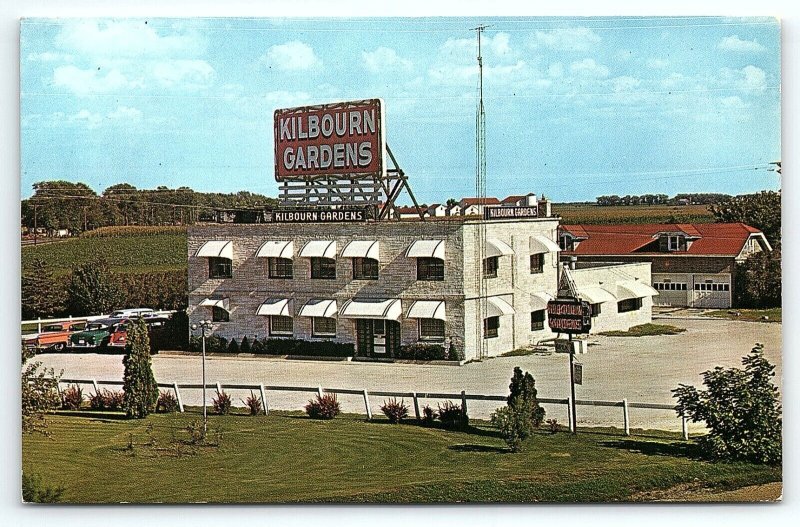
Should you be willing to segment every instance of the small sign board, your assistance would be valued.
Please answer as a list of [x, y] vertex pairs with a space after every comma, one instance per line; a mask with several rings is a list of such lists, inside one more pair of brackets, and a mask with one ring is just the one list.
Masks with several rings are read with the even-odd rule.
[[578, 385], [582, 385], [582, 381], [583, 367], [582, 363], [577, 363], [577, 362], [573, 364], [573, 373], [574, 383]]
[[494, 207], [484, 207], [484, 219], [505, 219], [528, 218], [534, 218], [538, 217], [538, 206], [532, 206], [510, 207], [504, 206], [498, 206]]
[[269, 221], [273, 223], [291, 224], [298, 223], [355, 223], [364, 222], [374, 217], [368, 207], [361, 207], [339, 208], [335, 209], [322, 207], [316, 208], [308, 207], [304, 208], [276, 209], [271, 211]]
[[556, 353], [571, 353], [574, 349], [574, 345], [572, 341], [565, 339], [555, 339], [555, 349]]
[[579, 300], [575, 298], [557, 298], [548, 302], [547, 308], [548, 322], [550, 329], [556, 332], [572, 334], [581, 333], [589, 333], [591, 326], [591, 306], [588, 302]]

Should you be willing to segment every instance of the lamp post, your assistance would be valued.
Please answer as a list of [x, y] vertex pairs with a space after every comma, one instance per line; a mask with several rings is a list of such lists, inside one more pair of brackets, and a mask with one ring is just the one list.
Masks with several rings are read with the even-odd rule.
[[192, 324], [190, 329], [195, 330], [200, 329], [202, 337], [202, 377], [203, 421], [203, 438], [205, 439], [207, 431], [207, 421], [208, 423], [207, 415], [206, 392], [206, 371], [205, 367], [206, 357], [206, 330], [212, 330], [212, 322], [207, 320], [202, 320], [197, 324]]

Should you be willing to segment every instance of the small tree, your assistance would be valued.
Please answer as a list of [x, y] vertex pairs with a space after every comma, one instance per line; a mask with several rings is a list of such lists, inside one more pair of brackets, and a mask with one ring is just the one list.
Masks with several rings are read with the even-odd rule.
[[74, 315], [89, 315], [107, 313], [120, 305], [123, 295], [105, 260], [98, 258], [78, 267], [73, 271], [67, 291], [67, 300], [69, 312]]
[[41, 369], [41, 362], [26, 363], [33, 353], [26, 351], [23, 347], [22, 351], [21, 398], [22, 432], [26, 434], [37, 432], [47, 434], [45, 416], [60, 407], [61, 403], [58, 388], [58, 380], [60, 376], [56, 375], [53, 369]]
[[22, 318], [27, 319], [37, 317], [50, 317], [63, 311], [65, 299], [64, 281], [56, 279], [51, 269], [43, 259], [37, 258], [31, 262], [30, 268], [23, 269], [21, 284]]
[[717, 367], [702, 374], [705, 390], [699, 391], [693, 386], [680, 384], [673, 392], [673, 396], [679, 400], [675, 411], [688, 417], [694, 422], [704, 421], [710, 432], [699, 440], [702, 449], [709, 457], [717, 459], [742, 460], [756, 463], [780, 464], [782, 459], [782, 421], [778, 390], [772, 381], [775, 367], [763, 356], [763, 345], [757, 343], [750, 353], [742, 359], [743, 369]]
[[537, 399], [537, 390], [535, 386], [535, 381], [531, 374], [527, 372], [523, 373], [520, 367], [515, 367], [513, 373], [509, 387], [510, 392], [507, 401], [508, 406], [515, 407], [524, 402], [525, 410], [529, 412], [532, 425], [536, 427], [540, 426], [544, 419], [545, 415], [545, 409], [540, 406]]
[[532, 410], [530, 407], [530, 402], [518, 398], [515, 405], [510, 405], [498, 408], [491, 416], [491, 421], [499, 430], [502, 437], [512, 452], [518, 452], [522, 450], [522, 443], [533, 431], [533, 424], [530, 417]]
[[159, 395], [158, 387], [152, 371], [149, 340], [146, 323], [140, 319], [130, 323], [127, 332], [127, 341], [123, 363], [125, 368], [123, 381], [124, 401], [123, 407], [128, 418], [144, 418], [151, 412], [155, 410]]
[[782, 294], [781, 252], [779, 244], [773, 251], [756, 253], [747, 258], [744, 262], [736, 264], [736, 276], [734, 296], [736, 307], [764, 308], [781, 306]]
[[229, 343], [227, 348], [227, 352], [233, 354], [238, 354], [240, 351], [239, 346], [235, 338], [232, 338]]
[[243, 336], [239, 349], [240, 353], [251, 353], [251, 344], [247, 336]]

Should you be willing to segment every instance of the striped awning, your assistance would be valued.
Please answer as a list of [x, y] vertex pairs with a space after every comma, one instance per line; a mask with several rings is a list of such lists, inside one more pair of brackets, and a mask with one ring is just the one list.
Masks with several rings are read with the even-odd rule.
[[338, 312], [338, 308], [336, 300], [328, 299], [311, 299], [302, 306], [299, 312], [299, 316], [312, 317], [324, 317], [328, 318], [336, 316]]
[[342, 251], [341, 256], [348, 258], [367, 258], [375, 260], [379, 260], [379, 241], [361, 240], [349, 242]]
[[561, 250], [559, 245], [544, 235], [532, 235], [529, 243], [531, 254], [538, 254], [552, 252], [557, 252]]
[[291, 259], [293, 258], [294, 249], [294, 245], [292, 241], [266, 241], [259, 249], [256, 255], [258, 257], [269, 257]]
[[217, 240], [205, 242], [201, 247], [196, 254], [197, 257], [218, 257], [233, 260], [233, 247], [231, 241]]
[[292, 316], [289, 306], [290, 299], [285, 298], [273, 298], [267, 300], [259, 306], [256, 315], [269, 315]]
[[494, 238], [486, 239], [486, 247], [485, 256], [486, 258], [493, 257], [509, 255], [513, 255], [514, 253], [513, 249], [509, 245], [502, 241], [498, 239]]
[[491, 297], [487, 299], [487, 310], [486, 317], [493, 317], [514, 314], [515, 312], [514, 308], [506, 301], [499, 297]]
[[423, 301], [416, 301], [411, 305], [406, 318], [427, 319], [438, 319], [446, 322], [445, 303], [442, 301], [434, 301], [427, 300]]
[[309, 241], [301, 250], [299, 254], [300, 257], [318, 257], [332, 259], [336, 259], [337, 245], [336, 241], [320, 240], [315, 240], [313, 241]]
[[202, 307], [217, 307], [222, 309], [228, 312], [230, 312], [229, 298], [218, 299], [206, 298], [199, 304]]
[[402, 313], [402, 305], [400, 299], [353, 299], [344, 303], [340, 311], [340, 317], [346, 318], [363, 319], [373, 319], [398, 320]]
[[537, 311], [546, 309], [549, 301], [553, 299], [553, 296], [545, 292], [540, 292], [531, 294], [531, 303], [530, 307], [531, 311]]
[[410, 245], [405, 256], [415, 258], [436, 258], [441, 260], [445, 260], [445, 244], [444, 240], [417, 240]]

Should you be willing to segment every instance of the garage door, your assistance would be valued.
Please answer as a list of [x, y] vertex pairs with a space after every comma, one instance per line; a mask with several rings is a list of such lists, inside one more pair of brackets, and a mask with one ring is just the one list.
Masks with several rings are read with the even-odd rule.
[[694, 298], [693, 306], [700, 308], [728, 308], [732, 306], [731, 294], [730, 274], [725, 275], [695, 275], [693, 290]]
[[686, 274], [652, 274], [652, 287], [658, 291], [659, 295], [653, 298], [654, 305], [665, 306], [689, 306], [689, 299], [691, 276]]

